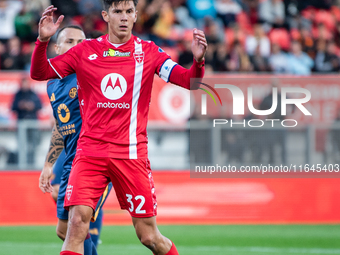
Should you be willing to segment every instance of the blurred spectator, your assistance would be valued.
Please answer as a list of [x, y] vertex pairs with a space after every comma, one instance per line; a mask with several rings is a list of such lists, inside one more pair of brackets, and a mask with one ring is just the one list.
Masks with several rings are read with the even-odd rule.
[[14, 20], [15, 18], [22, 8], [22, 3], [23, 2], [19, 1], [0, 0], [0, 22], [1, 26], [0, 33], [0, 40], [3, 42], [7, 42], [7, 40], [11, 38], [15, 35], [15, 31]]
[[258, 49], [261, 56], [264, 57], [269, 57], [270, 53], [270, 42], [263, 29], [261, 25], [257, 23], [254, 27], [254, 35], [251, 35], [247, 36], [245, 46], [246, 44], [246, 49], [247, 53], [251, 56], [254, 55], [256, 50]]
[[0, 40], [0, 70], [1, 68], [2, 64], [1, 66], [2, 61], [3, 60], [1, 60], [3, 55], [6, 51], [6, 47]]
[[21, 51], [21, 43], [19, 38], [15, 36], [8, 40], [7, 45], [7, 51], [6, 51], [0, 56], [1, 60], [1, 69], [4, 70], [23, 70], [25, 65]]
[[300, 41], [302, 46], [303, 51], [307, 53], [310, 57], [314, 59], [315, 57], [315, 44], [313, 38], [311, 34], [310, 28], [302, 28], [301, 31], [301, 37]]
[[243, 0], [243, 1], [247, 15], [249, 18], [251, 24], [256, 24], [258, 21], [258, 10], [259, 0]]
[[28, 77], [23, 77], [21, 80], [20, 87], [19, 91], [16, 93], [12, 107], [12, 110], [17, 113], [18, 120], [29, 119], [37, 119], [37, 113], [41, 108], [42, 107], [41, 102], [39, 98], [36, 93], [31, 90], [29, 77], [27, 76]]
[[299, 75], [310, 75], [311, 73], [311, 69], [313, 68], [314, 64], [312, 59], [304, 52], [302, 52], [301, 45], [298, 41], [293, 41], [291, 45], [291, 51], [288, 55], [288, 59], [289, 73]]
[[[159, 16], [159, 13], [161, 8], [164, 1], [165, 0], [154, 0], [150, 2], [147, 2], [146, 0], [144, 11], [143, 9], [143, 14], [141, 14], [142, 18], [142, 26], [138, 32], [140, 33], [144, 33], [149, 34], [152, 32], [152, 28], [154, 25]], [[139, 5], [136, 6], [139, 8], [141, 8], [137, 6]]]
[[[224, 30], [223, 29], [219, 24], [209, 17], [206, 17], [205, 20], [205, 27], [204, 29], [208, 44], [210, 45], [213, 44], [217, 45], [216, 44], [224, 42], [224, 33], [222, 33], [220, 32]], [[192, 33], [192, 31], [189, 32]]]
[[233, 23], [236, 22], [236, 17], [242, 10], [242, 9], [239, 3], [236, 2], [236, 0], [217, 0], [215, 6], [217, 12], [217, 16], [222, 20], [225, 27], [229, 27], [229, 23]]
[[176, 23], [181, 27], [179, 28], [188, 29], [192, 29], [196, 27], [196, 21], [190, 16], [189, 11], [186, 7], [185, 4], [185, 0], [173, 0], [171, 1], [174, 12], [176, 19]]
[[323, 1], [317, 0], [305, 0], [301, 1], [298, 1], [298, 8], [300, 11], [305, 9], [309, 7], [314, 7], [320, 9], [329, 9], [331, 6], [333, 0], [321, 0]]
[[19, 14], [16, 16], [14, 21], [15, 25], [16, 34], [21, 40], [30, 41], [35, 41], [38, 35], [37, 30], [37, 23], [39, 19], [39, 17], [36, 13], [28, 11], [27, 5], [28, 4], [24, 3], [23, 7]]
[[320, 40], [318, 39], [329, 40], [333, 38], [333, 34], [329, 31], [323, 23], [319, 23], [316, 28], [313, 29], [313, 36], [314, 38]]
[[328, 43], [324, 40], [319, 40], [317, 44], [317, 51], [315, 61], [315, 70], [318, 72], [334, 72], [339, 71], [339, 59], [337, 55], [335, 53], [335, 45], [332, 41]]
[[[40, 100], [36, 93], [33, 92], [30, 87], [30, 81], [28, 76], [26, 76], [21, 79], [20, 89], [15, 95], [14, 100], [12, 106], [12, 110], [17, 113], [18, 121], [19, 122], [26, 120], [37, 120], [38, 116], [37, 117], [37, 112], [43, 107]], [[35, 152], [35, 148], [39, 141], [39, 131], [34, 128], [28, 128], [26, 136], [27, 136], [27, 163], [34, 164]]]
[[178, 61], [179, 65], [181, 65], [186, 68], [190, 68], [193, 62], [193, 55], [191, 51], [191, 43], [192, 37], [188, 36], [186, 36], [182, 42], [181, 40], [181, 45], [183, 48], [179, 55], [179, 59]]
[[204, 22], [204, 18], [208, 16], [208, 17], [212, 17], [214, 20], [216, 17], [216, 12], [213, 0], [187, 0], [187, 6], [192, 17], [197, 20], [198, 26], [199, 28], [203, 28]]
[[103, 33], [103, 34], [106, 33], [107, 28], [107, 24], [104, 21], [99, 13], [94, 12], [83, 16], [78, 16], [72, 19], [71, 23], [79, 24], [83, 29], [84, 32], [86, 36], [86, 38], [92, 38], [92, 32], [96, 30], [97, 30]]
[[93, 13], [99, 13], [103, 10], [101, 1], [97, 0], [78, 0], [75, 2], [78, 2], [78, 11], [81, 15], [85, 15]]
[[245, 32], [241, 29], [239, 24], [237, 23], [236, 23], [231, 27], [233, 28], [228, 28], [227, 27], [225, 36], [227, 44], [229, 48], [232, 48], [236, 40], [237, 41], [243, 46], [245, 44], [246, 36]]
[[281, 48], [279, 44], [272, 44], [272, 53], [270, 57], [269, 58], [269, 63], [271, 70], [275, 73], [288, 73], [289, 69], [288, 64], [289, 66], [287, 54], [281, 50]]
[[[275, 147], [277, 144], [280, 148], [281, 154], [281, 161], [283, 164], [286, 163], [286, 155], [287, 147], [286, 149], [287, 136], [286, 129], [282, 128], [272, 129], [264, 134], [265, 138], [261, 141], [265, 141], [266, 146], [261, 148], [268, 151], [269, 157], [269, 163], [275, 163]], [[284, 120], [286, 116], [281, 115], [282, 100], [281, 95], [280, 83], [279, 79], [272, 79], [271, 84], [272, 87], [270, 92], [267, 96], [263, 98], [262, 102], [260, 104], [260, 110], [267, 110], [272, 108], [273, 102], [273, 89], [276, 88], [277, 92], [277, 105], [276, 109], [272, 114], [268, 116], [268, 119], [273, 119]]]
[[164, 1], [161, 6], [159, 12], [159, 14], [152, 29], [152, 34], [149, 38], [156, 43], [156, 45], [162, 46], [164, 45], [168, 46], [172, 46], [175, 44], [174, 43], [171, 39], [172, 26], [173, 26], [175, 20], [175, 16], [170, 3], [169, 1]]
[[255, 50], [255, 51], [254, 55], [250, 56], [250, 60], [253, 66], [253, 70], [257, 72], [266, 72], [270, 71], [268, 60], [268, 58], [263, 56], [260, 51], [260, 46], [259, 44]]
[[247, 72], [252, 70], [252, 67], [248, 56], [240, 43], [241, 42], [235, 41], [231, 50], [229, 60], [227, 64], [229, 72], [230, 71], [237, 72], [235, 71]]
[[334, 34], [334, 40], [336, 44], [337, 47], [340, 47], [340, 23], [339, 21], [336, 25], [336, 30]]
[[284, 25], [285, 17], [285, 10], [284, 3], [280, 0], [263, 0], [259, 5], [259, 10], [258, 14], [259, 16], [259, 20], [264, 23], [265, 29], [267, 32], [273, 27], [281, 27]]
[[45, 9], [52, 4], [50, 0], [24, 0], [24, 4], [25, 2], [27, 12], [31, 12], [40, 15], [40, 12]]
[[58, 8], [58, 13], [60, 13], [66, 16], [70, 16], [72, 17], [78, 15], [78, 0], [51, 0], [51, 4]]
[[218, 44], [214, 53], [212, 64], [213, 64], [213, 70], [219, 72], [224, 72], [228, 70], [228, 61], [229, 57], [227, 47], [225, 44], [221, 43], [222, 44]]

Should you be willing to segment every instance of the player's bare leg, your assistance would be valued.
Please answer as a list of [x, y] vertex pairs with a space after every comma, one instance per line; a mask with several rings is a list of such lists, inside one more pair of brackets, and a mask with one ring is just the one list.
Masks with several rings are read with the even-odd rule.
[[89, 223], [93, 213], [93, 209], [88, 206], [79, 205], [71, 206], [69, 210], [69, 214], [68, 227], [66, 237], [61, 251], [70, 251], [81, 254], [84, 254], [84, 241], [88, 233], [89, 229]]
[[157, 227], [156, 221], [156, 217], [143, 218], [132, 217], [133, 224], [135, 228], [138, 237], [142, 244], [148, 248], [156, 255], [163, 255], [167, 254], [172, 255], [178, 254], [176, 249], [172, 242], [161, 234]]
[[57, 235], [60, 239], [64, 241], [66, 237], [67, 229], [68, 220], [58, 219], [58, 221], [56, 231]]
[[52, 197], [55, 202], [57, 202], [58, 194], [60, 186], [59, 184], [54, 184], [56, 185], [52, 185], [53, 189], [53, 190], [51, 194]]

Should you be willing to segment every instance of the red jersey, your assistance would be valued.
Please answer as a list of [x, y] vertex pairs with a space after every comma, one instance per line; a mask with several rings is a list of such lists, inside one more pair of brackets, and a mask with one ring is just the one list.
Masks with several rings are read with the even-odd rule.
[[131, 39], [123, 45], [116, 47], [108, 41], [108, 34], [96, 39], [87, 40], [72, 48], [64, 54], [49, 60], [51, 66], [61, 79], [76, 71], [78, 82], [78, 94], [83, 120], [81, 131], [77, 147], [77, 154], [82, 155], [129, 159], [147, 158], [147, 134], [146, 130], [152, 86], [155, 72], [167, 82], [172, 70], [176, 64], [163, 50], [150, 41], [144, 41], [132, 35]]

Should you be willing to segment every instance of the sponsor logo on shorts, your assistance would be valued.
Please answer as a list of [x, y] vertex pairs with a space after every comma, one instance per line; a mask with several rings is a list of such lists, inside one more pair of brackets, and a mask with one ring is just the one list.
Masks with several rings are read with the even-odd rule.
[[70, 200], [71, 194], [72, 196], [73, 186], [72, 185], [68, 185], [67, 187], [66, 194], [67, 199]]

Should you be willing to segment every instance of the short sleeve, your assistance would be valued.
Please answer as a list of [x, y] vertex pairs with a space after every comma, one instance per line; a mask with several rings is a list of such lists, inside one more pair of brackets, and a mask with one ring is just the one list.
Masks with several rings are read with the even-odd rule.
[[54, 58], [48, 60], [49, 64], [59, 77], [61, 79], [71, 74], [76, 72], [76, 69], [78, 65], [81, 54], [80, 53], [84, 43], [81, 43], [77, 45], [68, 50], [67, 52]]

